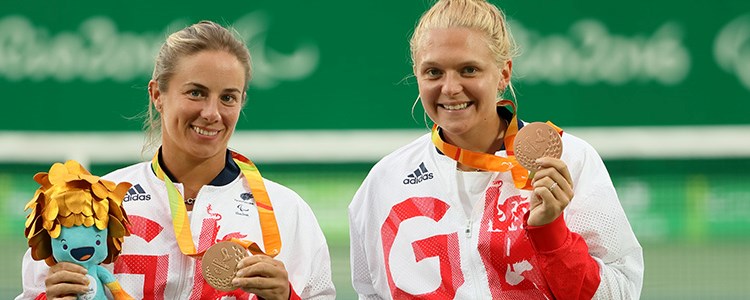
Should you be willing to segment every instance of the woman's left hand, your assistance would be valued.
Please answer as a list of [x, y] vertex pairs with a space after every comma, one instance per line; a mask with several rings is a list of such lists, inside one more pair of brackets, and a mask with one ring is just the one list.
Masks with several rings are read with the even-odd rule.
[[531, 226], [542, 226], [550, 223], [559, 217], [572, 199], [574, 195], [573, 188], [573, 184], [566, 164], [562, 160], [548, 157], [543, 157], [537, 160], [541, 167], [536, 171], [532, 180], [533, 191], [530, 197], [530, 210], [527, 224]]
[[290, 296], [290, 284], [288, 278], [288, 274], [283, 263], [268, 256], [262, 255], [252, 255], [242, 259], [239, 263], [235, 277], [232, 281], [232, 284], [242, 289], [243, 291], [254, 294], [266, 300], [287, 300]]

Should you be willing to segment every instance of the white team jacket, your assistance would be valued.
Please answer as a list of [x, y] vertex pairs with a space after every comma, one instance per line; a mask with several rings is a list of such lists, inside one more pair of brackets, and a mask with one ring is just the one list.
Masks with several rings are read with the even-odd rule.
[[[126, 181], [134, 184], [126, 196], [123, 204], [132, 226], [132, 234], [124, 240], [122, 252], [113, 266], [108, 266], [114, 273], [124, 290], [137, 299], [213, 299], [214, 291], [208, 288], [201, 275], [200, 261], [182, 254], [177, 244], [171, 218], [167, 194], [164, 183], [152, 173], [150, 162], [145, 162], [118, 170], [102, 178], [116, 182]], [[335, 299], [335, 291], [331, 278], [329, 254], [325, 238], [311, 209], [295, 192], [272, 181], [263, 180], [273, 205], [282, 241], [281, 253], [275, 258], [284, 262], [292, 288], [303, 299]], [[253, 241], [264, 249], [257, 211], [244, 177], [240, 175], [226, 186], [205, 186], [200, 190], [190, 216], [190, 227], [197, 250], [201, 251], [220, 240], [233, 237]], [[33, 261], [28, 250], [23, 259], [23, 293], [15, 299], [32, 299], [44, 291], [44, 282], [47, 272], [47, 265], [41, 261]], [[248, 294], [237, 295], [236, 299], [248, 299]], [[175, 184], [181, 192], [183, 185]]]
[[[434, 299], [544, 299], [543, 295], [535, 294], [534, 290], [546, 288], [531, 249], [517, 242], [523, 235], [523, 215], [528, 209], [528, 192], [515, 188], [509, 172], [495, 174], [485, 192], [485, 201], [477, 201], [470, 219], [466, 219], [457, 190], [457, 162], [437, 152], [428, 133], [385, 157], [373, 167], [349, 206], [352, 278], [354, 287], [361, 299], [409, 299], [416, 295]], [[563, 138], [563, 156], [572, 176], [575, 196], [564, 211], [564, 219], [569, 229], [583, 237], [593, 258], [599, 266], [601, 280], [594, 299], [638, 299], [642, 287], [643, 269], [642, 249], [632, 231], [601, 158], [592, 147], [581, 139], [565, 133]], [[495, 155], [506, 156], [504, 149]]]

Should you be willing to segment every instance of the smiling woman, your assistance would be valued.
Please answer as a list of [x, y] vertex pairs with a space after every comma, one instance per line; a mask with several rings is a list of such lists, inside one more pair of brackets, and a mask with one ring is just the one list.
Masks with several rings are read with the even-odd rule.
[[[224, 51], [204, 51], [182, 58], [167, 84], [160, 86], [158, 76], [148, 84], [151, 101], [161, 116], [162, 152], [165, 164], [171, 166], [170, 171], [180, 175], [184, 171], [177, 168], [192, 169], [192, 165], [197, 163], [211, 165], [215, 169], [220, 169], [224, 166], [225, 153], [229, 140], [232, 135], [245, 100], [245, 88], [246, 76], [241, 62], [233, 55]], [[207, 173], [189, 175], [184, 182], [186, 190], [185, 197], [194, 198], [203, 182], [210, 181], [212, 174]], [[185, 161], [189, 164], [178, 164], [177, 161]]]
[[[510, 86], [515, 47], [503, 13], [486, 0], [440, 0], [421, 17], [410, 43], [414, 73], [425, 112], [435, 124], [432, 131], [386, 156], [373, 167], [349, 206], [352, 275], [354, 288], [361, 298], [394, 299], [430, 298], [455, 299], [639, 299], [643, 276], [642, 250], [623, 211], [603, 162], [593, 147], [579, 138], [542, 123], [528, 125], [521, 120], [513, 103], [501, 97]], [[554, 157], [534, 156], [535, 160], [524, 167], [517, 161], [529, 156], [531, 148]], [[549, 144], [559, 151], [545, 151]]]
[[[425, 111], [433, 122], [440, 124], [445, 131], [446, 140], [458, 144], [470, 145], [468, 150], [484, 152], [491, 148], [500, 148], [506, 124], [497, 117], [497, 96], [503, 92], [509, 84], [512, 65], [510, 59], [498, 64], [493, 52], [486, 45], [484, 34], [476, 30], [467, 28], [441, 28], [431, 30], [430, 34], [417, 37], [423, 46], [415, 49], [414, 71], [418, 82], [419, 92]], [[487, 135], [493, 135], [495, 139], [482, 139]]]
[[[130, 182], [133, 187], [128, 194], [145, 194], [144, 200], [123, 202], [134, 228], [133, 235], [124, 239], [121, 255], [112, 268], [123, 289], [137, 299], [212, 299], [257, 297], [264, 299], [333, 299], [336, 293], [331, 280], [329, 253], [325, 238], [309, 206], [292, 190], [262, 177], [251, 160], [227, 148], [246, 100], [246, 92], [251, 75], [250, 55], [245, 45], [228, 30], [214, 22], [202, 21], [169, 36], [157, 55], [152, 79], [148, 86], [149, 95], [148, 114], [144, 124], [152, 144], [161, 143], [152, 161], [139, 163], [113, 172], [105, 176], [118, 182]], [[29, 252], [24, 258], [23, 293], [18, 299], [51, 298], [79, 295], [86, 287], [86, 272], [62, 262], [50, 267], [32, 260]], [[220, 253], [227, 246], [243, 253], [232, 260], [210, 259], [202, 269], [204, 253]]]

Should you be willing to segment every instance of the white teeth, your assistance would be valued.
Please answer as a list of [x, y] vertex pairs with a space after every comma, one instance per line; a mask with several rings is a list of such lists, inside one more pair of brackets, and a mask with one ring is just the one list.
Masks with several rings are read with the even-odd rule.
[[468, 103], [460, 103], [462, 104], [452, 105], [443, 105], [444, 108], [448, 110], [457, 110], [466, 109], [464, 108], [468, 107]]
[[194, 126], [192, 127], [195, 132], [201, 135], [208, 136], [213, 136], [217, 135], [219, 131], [211, 131], [205, 130]]

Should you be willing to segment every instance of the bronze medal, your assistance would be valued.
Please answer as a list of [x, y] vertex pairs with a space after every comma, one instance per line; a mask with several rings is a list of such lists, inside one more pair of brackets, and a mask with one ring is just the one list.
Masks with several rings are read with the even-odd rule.
[[514, 141], [514, 150], [516, 159], [523, 167], [532, 172], [537, 171], [540, 167], [534, 160], [543, 157], [547, 157], [560, 158], [562, 153], [562, 141], [559, 133], [553, 128], [545, 123], [539, 122], [534, 122], [525, 125], [517, 134]]
[[206, 282], [212, 287], [220, 291], [231, 291], [237, 289], [230, 283], [235, 276], [237, 265], [242, 258], [248, 256], [247, 250], [237, 243], [229, 241], [224, 241], [215, 244], [208, 248], [202, 259], [202, 275]]

